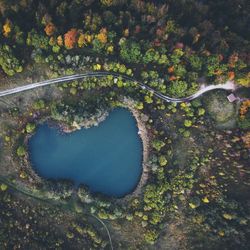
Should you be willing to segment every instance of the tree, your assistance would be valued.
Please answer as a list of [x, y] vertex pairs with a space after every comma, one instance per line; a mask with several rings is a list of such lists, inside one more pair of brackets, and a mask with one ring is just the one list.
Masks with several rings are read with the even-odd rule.
[[3, 70], [7, 75], [12, 76], [16, 73], [22, 72], [23, 70], [23, 68], [20, 61], [16, 58], [13, 51], [10, 46], [6, 45], [1, 46], [0, 44], [0, 65]]
[[46, 35], [51, 36], [53, 35], [56, 30], [56, 29], [55, 25], [51, 22], [49, 22], [44, 29], [44, 30], [46, 34]]
[[0, 186], [0, 190], [2, 191], [6, 191], [8, 187], [6, 184], [2, 183]]
[[140, 110], [142, 110], [144, 108], [143, 103], [144, 102], [139, 102], [136, 104], [136, 108]]
[[29, 133], [33, 133], [36, 127], [37, 126], [33, 123], [28, 123], [26, 126], [26, 132]]
[[187, 127], [191, 127], [192, 125], [192, 121], [190, 120], [185, 120], [184, 122], [184, 126]]
[[193, 197], [190, 199], [189, 206], [193, 209], [194, 209], [200, 206], [200, 199], [197, 197]]
[[26, 152], [25, 148], [23, 147], [25, 146], [19, 146], [17, 149], [17, 154], [20, 158], [21, 157], [25, 156]]
[[134, 42], [131, 42], [126, 40], [122, 42], [120, 46], [120, 55], [122, 59], [130, 63], [139, 63], [141, 59], [142, 56], [141, 52], [141, 48], [139, 44], [133, 41]]
[[250, 87], [250, 72], [248, 72], [248, 73], [244, 75], [242, 74], [239, 75], [239, 77], [237, 77], [236, 82], [243, 86], [248, 87]]
[[157, 150], [158, 151], [160, 151], [162, 147], [166, 146], [164, 145], [166, 144], [162, 141], [158, 140], [154, 140], [152, 143], [153, 148]]
[[75, 87], [71, 87], [70, 90], [70, 94], [75, 95], [77, 94], [77, 88]]
[[104, 44], [99, 40], [96, 38], [92, 41], [93, 49], [93, 50], [100, 53], [104, 47]]
[[161, 155], [159, 158], [159, 162], [160, 166], [165, 166], [167, 164], [167, 160], [165, 156]]
[[108, 40], [107, 35], [107, 29], [106, 28], [102, 28], [97, 36], [97, 38], [102, 44], [106, 44]]
[[32, 31], [28, 33], [28, 36], [26, 42], [27, 45], [32, 46], [38, 49], [42, 49], [47, 50], [49, 49], [49, 38], [44, 35], [42, 35], [38, 34], [34, 29]]
[[3, 36], [8, 37], [12, 30], [12, 24], [10, 20], [8, 18], [5, 22], [5, 24], [3, 26]]
[[160, 57], [159, 52], [156, 51], [152, 48], [151, 48], [147, 50], [142, 59], [144, 61], [142, 62], [146, 64], [150, 62], [158, 61]]
[[147, 95], [146, 95], [144, 99], [145, 99], [145, 102], [149, 104], [153, 103], [153, 100], [151, 96]]
[[192, 55], [188, 57], [189, 62], [193, 70], [198, 71], [200, 71], [202, 67], [202, 62], [201, 58], [196, 55]]
[[77, 29], [73, 28], [71, 29], [65, 34], [64, 35], [64, 44], [67, 49], [70, 49], [74, 48], [75, 45], [77, 40], [78, 33]]
[[37, 100], [34, 104], [34, 106], [33, 104], [34, 109], [38, 110], [46, 108], [45, 107], [45, 102], [42, 100]]
[[168, 89], [170, 94], [173, 96], [178, 97], [182, 97], [186, 95], [186, 93], [188, 86], [186, 82], [185, 81], [175, 80], [176, 81], [172, 81]]
[[154, 230], [148, 230], [144, 235], [144, 237], [145, 241], [151, 244], [154, 244], [155, 241], [158, 237], [158, 235], [156, 231]]
[[209, 77], [214, 76], [221, 75], [227, 71], [227, 65], [221, 63], [220, 56], [216, 55], [212, 55], [207, 58], [206, 66], [207, 64], [207, 76]]

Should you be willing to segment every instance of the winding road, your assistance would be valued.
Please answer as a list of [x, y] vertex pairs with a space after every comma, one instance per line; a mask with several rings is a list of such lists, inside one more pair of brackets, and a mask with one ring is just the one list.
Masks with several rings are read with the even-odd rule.
[[19, 87], [14, 88], [0, 91], [0, 97], [6, 96], [25, 91], [49, 85], [63, 83], [70, 81], [87, 78], [94, 77], [104, 77], [110, 75], [116, 78], [120, 78], [136, 83], [141, 89], [150, 91], [154, 95], [159, 98], [167, 102], [173, 102], [177, 103], [190, 101], [196, 98], [209, 91], [217, 89], [231, 90], [232, 91], [236, 89], [236, 86], [233, 81], [227, 81], [226, 83], [222, 84], [203, 86], [197, 92], [190, 96], [181, 98], [174, 98], [163, 94], [155, 90], [142, 82], [135, 79], [126, 75], [113, 72], [99, 71], [90, 71], [85, 73], [66, 76], [48, 80], [46, 80], [29, 84], [25, 84]]

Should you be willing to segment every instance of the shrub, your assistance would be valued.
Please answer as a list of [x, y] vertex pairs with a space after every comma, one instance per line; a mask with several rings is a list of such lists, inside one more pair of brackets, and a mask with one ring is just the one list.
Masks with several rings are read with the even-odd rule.
[[45, 102], [42, 100], [37, 100], [34, 104], [34, 106], [33, 104], [34, 109], [39, 110], [45, 108]]

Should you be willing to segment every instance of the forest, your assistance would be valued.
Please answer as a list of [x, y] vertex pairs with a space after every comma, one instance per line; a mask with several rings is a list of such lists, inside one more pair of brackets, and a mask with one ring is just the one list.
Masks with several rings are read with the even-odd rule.
[[[164, 1], [130, 0], [0, 0], [0, 91], [40, 81], [89, 72], [110, 72], [110, 75], [89, 77], [40, 88], [0, 98], [0, 249], [196, 249], [238, 249], [247, 250], [250, 246], [250, 201], [249, 197], [250, 185], [249, 173], [250, 151], [250, 30], [250, 6], [248, 1], [170, 0]], [[77, 127], [91, 127], [100, 123], [100, 116], [118, 107], [128, 108], [146, 132], [141, 136], [144, 150], [143, 173], [141, 183], [133, 192], [119, 199], [93, 192], [84, 184], [77, 187], [69, 180], [41, 179], [32, 169], [29, 157], [28, 141], [42, 122], [57, 124], [64, 131], [75, 131]], [[204, 86], [223, 84], [229, 81], [234, 83], [236, 100], [230, 103], [227, 97], [233, 91], [213, 90], [189, 102], [166, 102], [156, 96], [155, 92], [174, 98], [185, 98], [195, 93]], [[138, 80], [154, 91], [139, 87]], [[112, 73], [121, 75], [116, 77]]]

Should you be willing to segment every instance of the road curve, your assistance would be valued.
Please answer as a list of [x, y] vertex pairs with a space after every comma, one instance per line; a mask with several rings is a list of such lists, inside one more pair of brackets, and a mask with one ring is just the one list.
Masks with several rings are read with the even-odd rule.
[[126, 75], [113, 72], [101, 71], [90, 71], [85, 73], [66, 76], [42, 81], [29, 84], [25, 84], [22, 86], [6, 90], [0, 91], [0, 97], [6, 96], [25, 91], [49, 85], [63, 83], [80, 79], [88, 78], [93, 77], [102, 77], [106, 76], [111, 75], [116, 78], [121, 78], [125, 80], [131, 81], [137, 84], [142, 89], [150, 91], [154, 95], [159, 98], [167, 102], [173, 102], [177, 103], [190, 101], [198, 97], [207, 92], [215, 89], [234, 90], [236, 89], [236, 85], [232, 81], [228, 81], [223, 84], [212, 85], [206, 86], [201, 87], [197, 92], [190, 96], [181, 98], [174, 98], [163, 94], [153, 89], [144, 83]]

